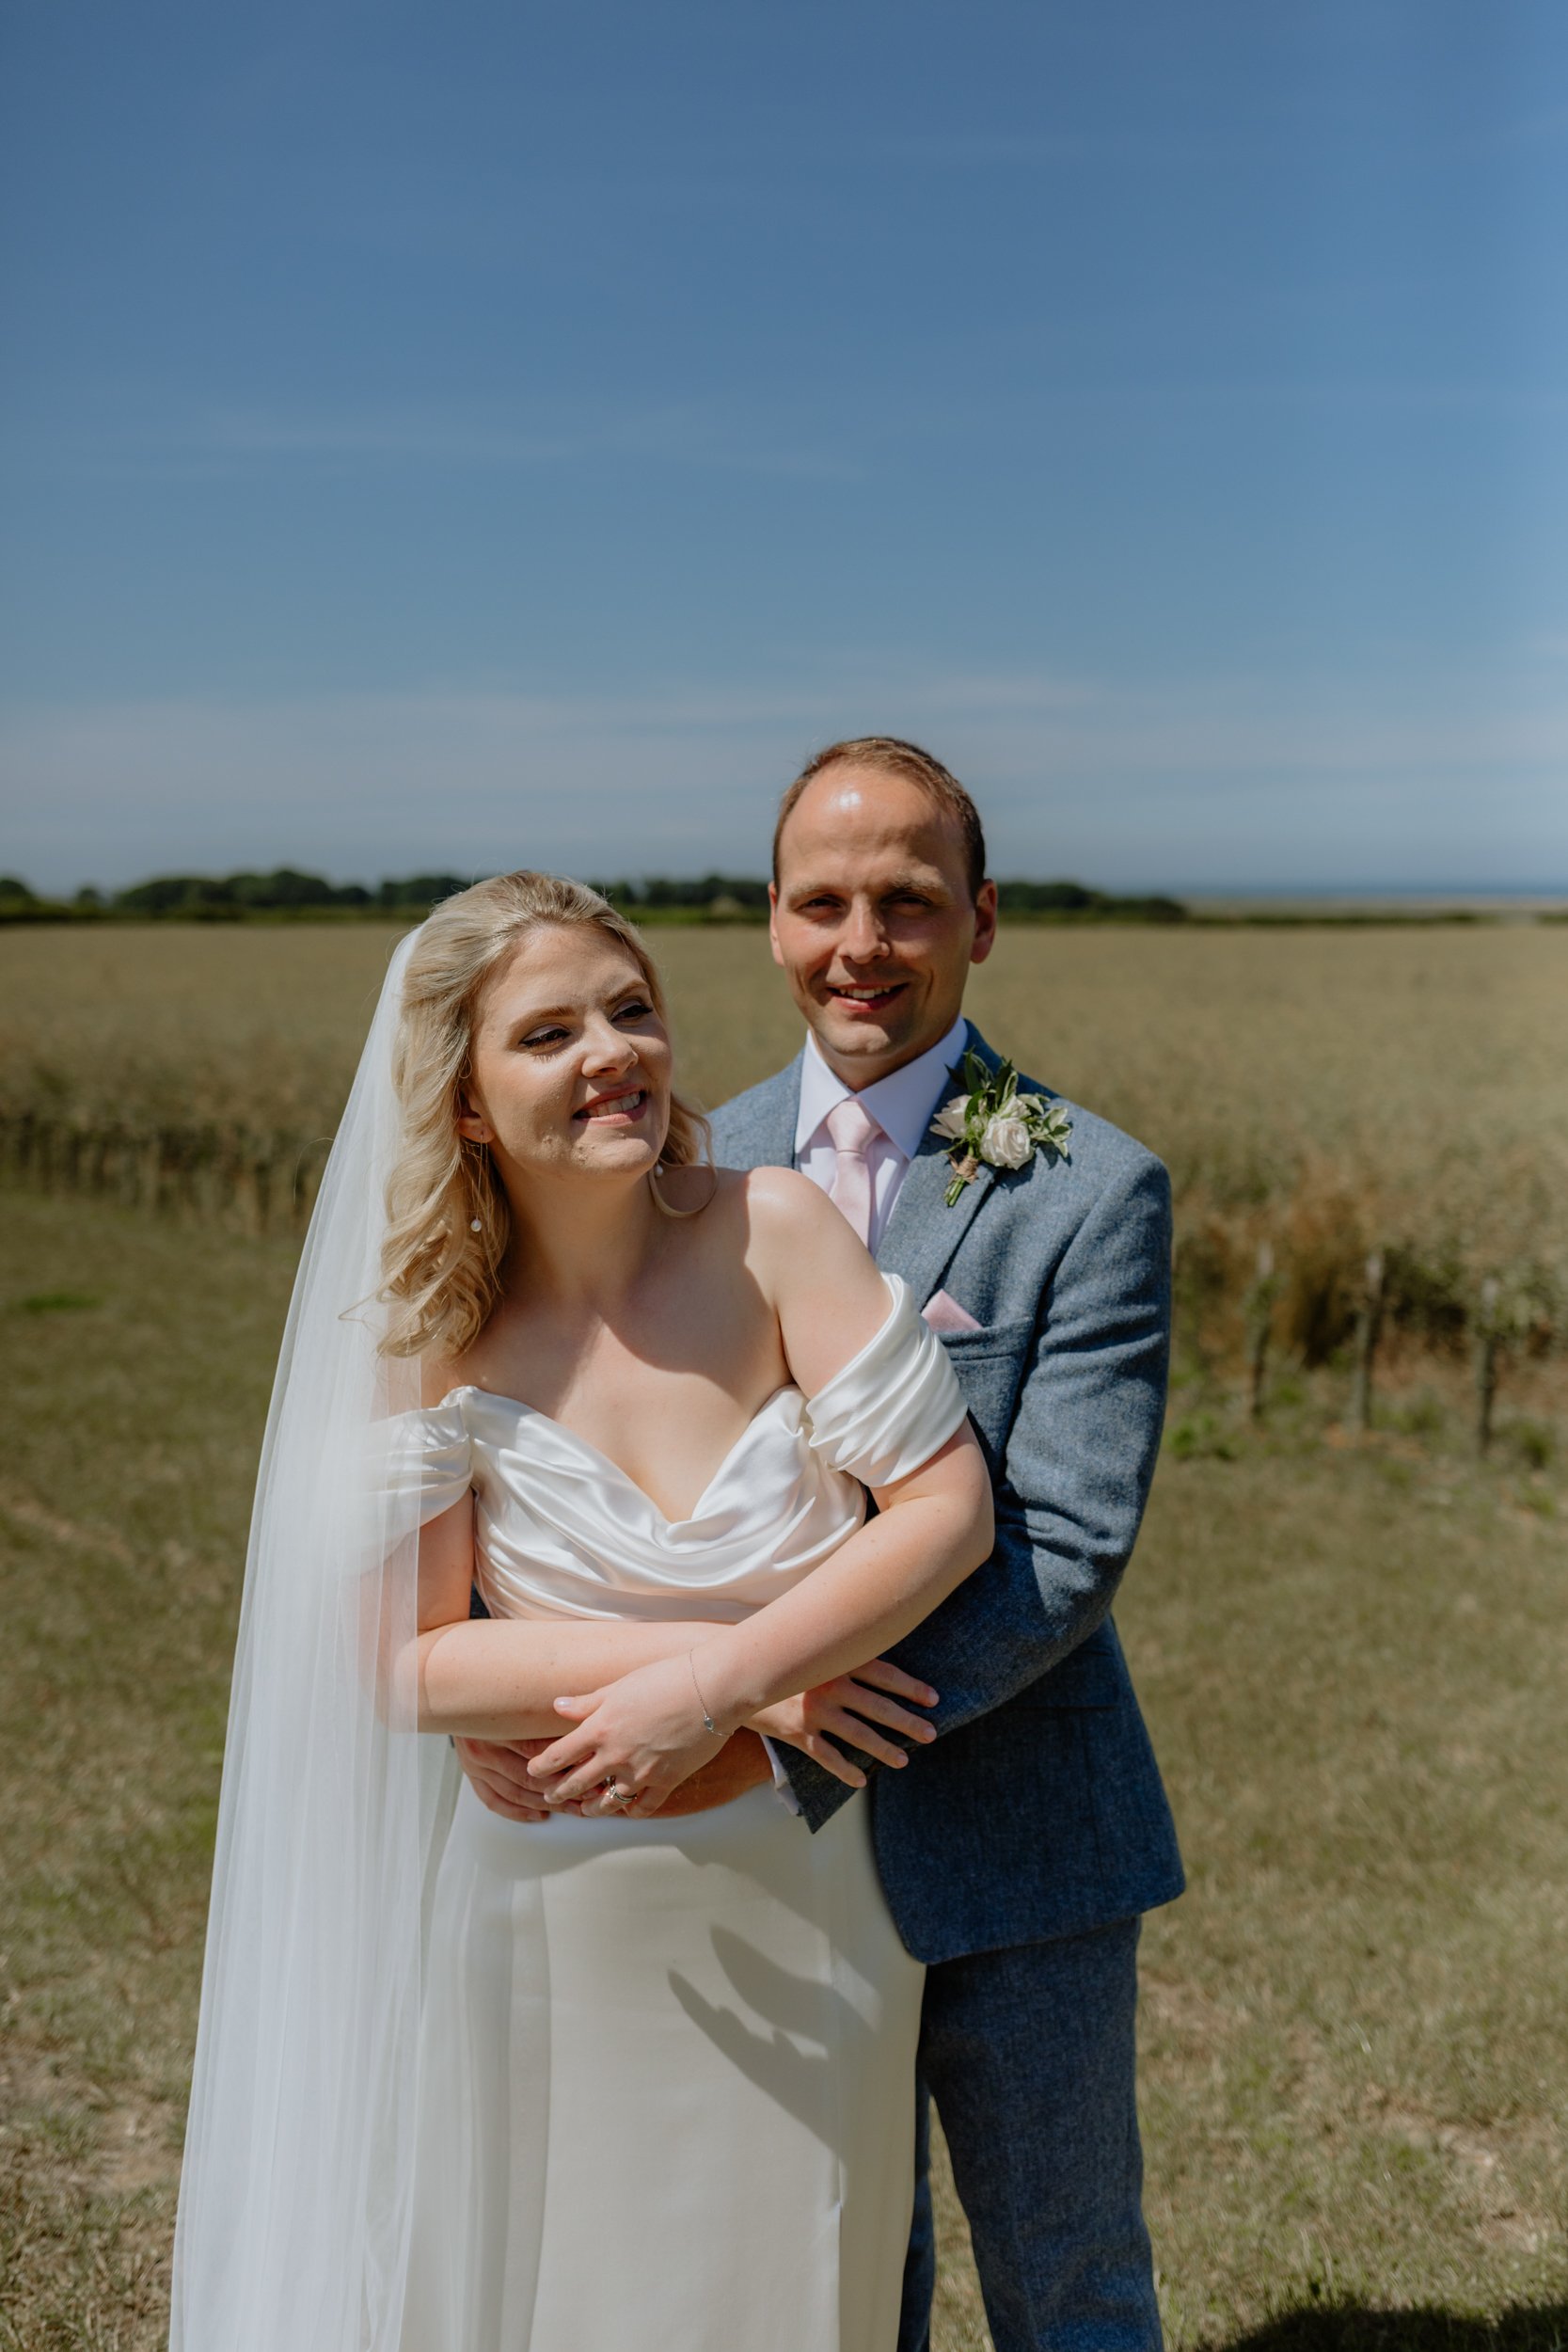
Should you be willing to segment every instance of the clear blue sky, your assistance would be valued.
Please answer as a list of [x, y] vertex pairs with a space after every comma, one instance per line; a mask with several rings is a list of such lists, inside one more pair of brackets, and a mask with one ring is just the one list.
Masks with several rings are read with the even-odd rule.
[[46, 887], [290, 860], [342, 877], [533, 863], [590, 873], [761, 868], [772, 797], [804, 754], [845, 729], [914, 734], [972, 782], [990, 818], [995, 868], [1132, 886], [1568, 883], [1568, 10], [1558, 1], [1251, 0], [274, 0], [247, 9], [152, 0], [18, 0], [7, 12], [0, 106], [1, 431], [0, 735], [8, 810], [0, 863]]

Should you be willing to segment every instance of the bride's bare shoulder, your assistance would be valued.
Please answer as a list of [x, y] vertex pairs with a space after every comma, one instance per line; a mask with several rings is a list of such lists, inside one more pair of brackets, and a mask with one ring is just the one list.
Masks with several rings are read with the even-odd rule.
[[686, 1214], [705, 1203], [711, 1212], [687, 1228], [692, 1235], [717, 1245], [726, 1260], [740, 1259], [776, 1306], [792, 1295], [857, 1284], [872, 1273], [871, 1261], [840, 1213], [817, 1185], [799, 1171], [769, 1165], [748, 1170], [688, 1168], [668, 1171], [659, 1184], [668, 1207]]
[[871, 1273], [871, 1260], [837, 1208], [816, 1184], [799, 1171], [770, 1167], [749, 1171], [743, 1179], [747, 1256], [753, 1267], [766, 1275], [768, 1287], [782, 1298], [785, 1290], [816, 1289], [847, 1281], [858, 1282], [863, 1272]]
[[790, 1242], [807, 1239], [843, 1221], [822, 1190], [800, 1171], [768, 1165], [739, 1173], [731, 1178], [742, 1188], [739, 1198], [753, 1227], [762, 1234]]
[[818, 1226], [825, 1211], [836, 1216], [817, 1186], [797, 1170], [770, 1166], [748, 1169], [718, 1168], [705, 1163], [660, 1170], [657, 1180], [658, 1196], [664, 1206], [681, 1215], [715, 1208], [752, 1228], [796, 1233]]

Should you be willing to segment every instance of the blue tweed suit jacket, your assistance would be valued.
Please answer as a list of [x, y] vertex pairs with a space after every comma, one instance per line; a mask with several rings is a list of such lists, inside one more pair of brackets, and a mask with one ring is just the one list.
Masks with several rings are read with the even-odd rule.
[[[1016, 1173], [985, 1168], [948, 1209], [946, 1145], [928, 1133], [907, 1174], [877, 1256], [925, 1301], [942, 1287], [982, 1327], [943, 1337], [993, 1476], [997, 1533], [994, 1552], [893, 1655], [940, 1691], [936, 1739], [897, 1772], [872, 1771], [872, 1827], [880, 1879], [904, 1943], [927, 1963], [1040, 1941], [1125, 1918], [1174, 1899], [1184, 1884], [1173, 1821], [1109, 1609], [1137, 1533], [1159, 1446], [1168, 1360], [1171, 1200], [1164, 1168], [1109, 1122], [1069, 1104], [1072, 1133], [1066, 1160], [1041, 1152]], [[714, 1115], [715, 1157], [723, 1166], [794, 1165], [800, 1060]], [[795, 1749], [782, 1756], [808, 1822], [818, 1828], [850, 1792]], [[998, 1058], [970, 1024], [969, 1046], [992, 1067]]]

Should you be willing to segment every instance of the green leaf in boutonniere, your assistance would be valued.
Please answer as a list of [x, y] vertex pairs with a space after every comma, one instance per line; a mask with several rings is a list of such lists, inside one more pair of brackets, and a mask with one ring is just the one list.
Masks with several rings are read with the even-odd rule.
[[991, 1073], [973, 1051], [965, 1054], [963, 1073], [968, 1091], [951, 1098], [931, 1120], [931, 1130], [954, 1145], [948, 1155], [955, 1173], [945, 1195], [946, 1205], [955, 1206], [965, 1186], [974, 1181], [983, 1163], [1006, 1171], [1022, 1169], [1041, 1147], [1053, 1158], [1066, 1158], [1072, 1124], [1061, 1107], [1032, 1095], [1019, 1095], [1016, 1069], [1006, 1059]]

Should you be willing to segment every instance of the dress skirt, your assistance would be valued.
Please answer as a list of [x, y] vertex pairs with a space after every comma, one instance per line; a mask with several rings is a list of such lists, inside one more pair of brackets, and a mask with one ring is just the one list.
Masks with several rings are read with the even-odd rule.
[[562, 1817], [531, 1826], [492, 1816], [464, 1783], [436, 1882], [421, 2049], [419, 2146], [404, 2352], [895, 2352], [913, 2186], [914, 2070], [924, 1970], [900, 1945], [874, 1870], [866, 1802], [854, 1799], [814, 1836], [768, 1787], [670, 1823]]

